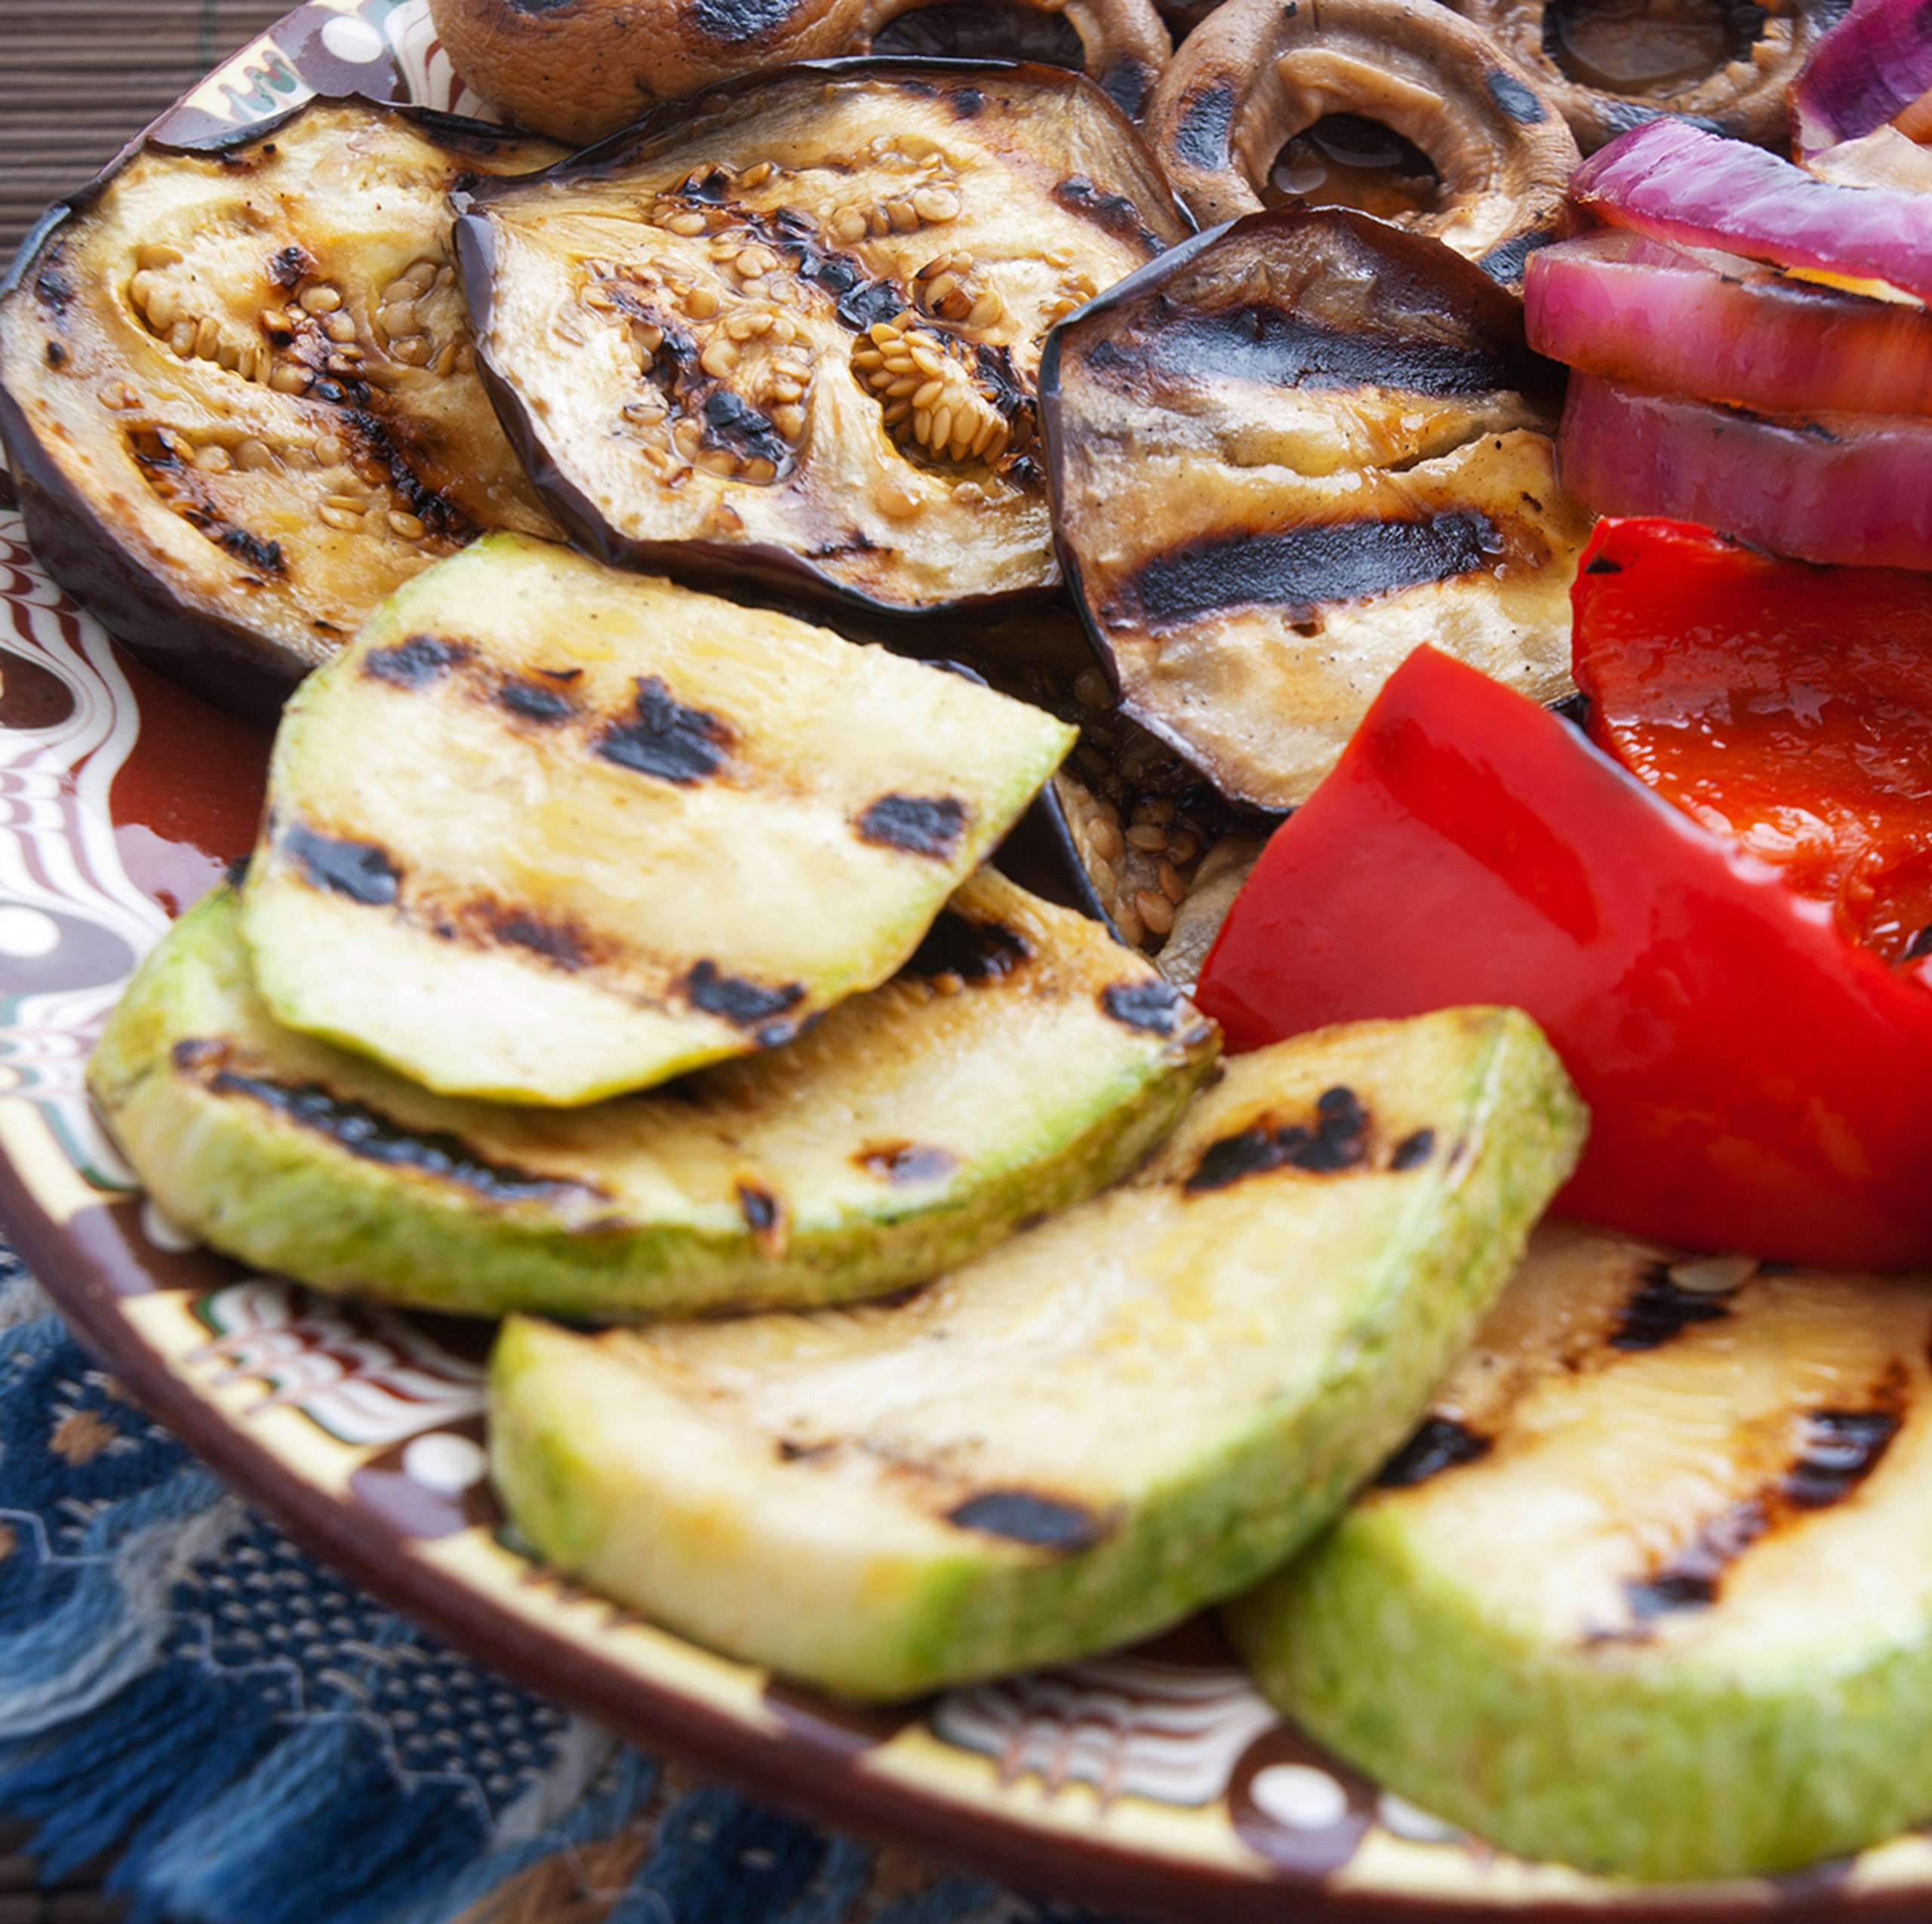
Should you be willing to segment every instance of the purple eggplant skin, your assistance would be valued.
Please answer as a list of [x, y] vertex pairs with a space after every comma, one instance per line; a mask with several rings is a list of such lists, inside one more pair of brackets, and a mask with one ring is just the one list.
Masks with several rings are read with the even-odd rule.
[[[0, 381], [0, 433], [30, 548], [54, 580], [114, 637], [175, 682], [224, 708], [256, 719], [272, 720], [292, 688], [315, 661], [254, 627], [183, 595], [164, 569], [146, 565], [133, 550], [106, 505], [93, 503], [71, 480], [30, 422], [19, 397]], [[59, 287], [61, 250], [75, 226], [133, 162], [147, 156], [214, 157], [271, 140], [292, 122], [318, 110], [346, 109], [411, 125], [446, 147], [485, 155], [533, 144], [529, 137], [496, 125], [419, 106], [372, 101], [358, 96], [315, 94], [264, 120], [222, 128], [205, 138], [131, 140], [94, 179], [50, 207], [24, 238], [0, 285], [0, 303]], [[59, 327], [61, 302], [42, 300], [42, 314]]]
[[[455, 197], [454, 253], [476, 348], [476, 365], [508, 439], [548, 506], [574, 544], [612, 565], [669, 573], [713, 587], [798, 594], [904, 626], [981, 610], [1040, 604], [1057, 594], [1057, 570], [1043, 579], [959, 595], [921, 606], [891, 600], [841, 580], [795, 549], [769, 542], [710, 540], [702, 536], [641, 537], [614, 528], [565, 472], [529, 408], [488, 348], [501, 271], [488, 207], [515, 189], [534, 191], [616, 171], [653, 144], [673, 137], [691, 119], [806, 75], [832, 80], [863, 78], [935, 85], [1001, 77], [1081, 89], [1154, 180], [1163, 179], [1138, 129], [1119, 106], [1089, 78], [1035, 62], [901, 56], [863, 56], [804, 62], [737, 77], [700, 95], [661, 103], [636, 122], [537, 175], [481, 182]], [[1193, 218], [1163, 182], [1158, 221], [1183, 238], [1194, 232]], [[1145, 253], [1158, 258], [1164, 239], [1142, 226]]]

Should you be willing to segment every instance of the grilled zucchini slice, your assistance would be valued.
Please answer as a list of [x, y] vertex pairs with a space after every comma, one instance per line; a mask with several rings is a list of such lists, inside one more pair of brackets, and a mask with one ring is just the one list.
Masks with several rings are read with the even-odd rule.
[[1926, 1356], [1932, 1301], [1926, 1278], [1886, 1280], [1675, 1259], [1660, 1248], [1564, 1225], [1549, 1227], [1412, 1440], [1330, 1536], [1230, 1613], [1234, 1630], [1267, 1693], [1324, 1743], [1404, 1796], [1515, 1852], [1646, 1879], [1699, 1879], [1782, 1870], [1881, 1842], [1932, 1813], [1932, 1390]]
[[559, 157], [554, 146], [469, 120], [370, 101], [318, 100], [211, 147], [139, 146], [48, 225], [0, 299], [0, 424], [35, 552], [66, 589], [169, 672], [226, 705], [269, 712], [300, 675], [342, 646], [390, 590], [485, 528], [556, 532], [511, 450], [475, 371], [466, 315], [451, 259], [448, 191], [460, 182], [537, 169]]
[[842, 997], [881, 983], [911, 954], [943, 901], [1017, 818], [1072, 743], [1071, 727], [978, 685], [774, 613], [751, 610], [517, 536], [488, 538], [405, 587], [291, 702], [274, 750], [265, 828], [245, 894], [243, 924], [263, 997], [280, 1022], [369, 1054], [439, 1092], [563, 1104], [586, 1102], [789, 1039]]
[[1216, 1058], [1212, 1026], [1100, 927], [984, 871], [958, 893], [912, 960], [888, 985], [845, 1003], [789, 1047], [706, 1071], [669, 1088], [576, 1111], [518, 1108], [434, 1096], [374, 1065], [276, 1025], [253, 988], [232, 894], [220, 891], [177, 925], [114, 1016], [91, 1068], [91, 1086], [137, 1169], [168, 1214], [223, 1251], [321, 1286], [461, 1314], [534, 1309], [605, 1319], [840, 1301], [901, 1286], [978, 1253], [1027, 1216], [1088, 1194], [1131, 1168], [1170, 1126]]
[[727, 1652], [854, 1696], [882, 1698], [1094, 1651], [1150, 1631], [1253, 1581], [1324, 1523], [1401, 1436], [1503, 1283], [1580, 1144], [1582, 1114], [1558, 1062], [1534, 1026], [1516, 1012], [1471, 1009], [1321, 1032], [1241, 1058], [1129, 1183], [1027, 1232], [903, 1302], [586, 1338], [532, 1318], [506, 1323], [491, 1365], [491, 1450], [498, 1486], [519, 1529], [550, 1560], [611, 1596]]

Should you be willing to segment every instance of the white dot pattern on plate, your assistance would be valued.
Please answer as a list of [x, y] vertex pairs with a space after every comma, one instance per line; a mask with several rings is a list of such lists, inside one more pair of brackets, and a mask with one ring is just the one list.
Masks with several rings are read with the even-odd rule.
[[371, 63], [383, 57], [386, 51], [381, 34], [368, 20], [343, 14], [327, 22], [321, 29], [321, 38], [325, 49], [339, 60], [353, 63]]
[[1297, 1764], [1272, 1765], [1257, 1773], [1249, 1788], [1254, 1804], [1267, 1816], [1291, 1828], [1303, 1830], [1325, 1829], [1341, 1821], [1348, 1813], [1348, 1794], [1335, 1778], [1311, 1766]]
[[29, 959], [47, 956], [58, 947], [61, 938], [58, 924], [50, 916], [34, 908], [17, 905], [0, 907], [0, 954]]
[[433, 1490], [454, 1494], [479, 1483], [488, 1469], [488, 1458], [482, 1448], [470, 1438], [448, 1434], [432, 1434], [417, 1437], [407, 1444], [403, 1457], [403, 1469], [413, 1480]]

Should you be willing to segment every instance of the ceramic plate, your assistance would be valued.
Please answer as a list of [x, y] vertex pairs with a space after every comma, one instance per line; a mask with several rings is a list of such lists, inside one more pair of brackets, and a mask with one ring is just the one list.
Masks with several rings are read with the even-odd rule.
[[[89, 1046], [140, 954], [252, 842], [268, 737], [203, 705], [128, 659], [37, 570], [0, 474], [0, 1220], [88, 1341], [168, 1424], [318, 1553], [478, 1657], [636, 1738], [816, 1814], [958, 1859], [1021, 1885], [1131, 1910], [1211, 1919], [1519, 1919], [1574, 1910], [1632, 1911], [1649, 1920], [1925, 1916], [1932, 1907], [1932, 1843], [1916, 1836], [1803, 1876], [1660, 1894], [1497, 1855], [1314, 1750], [1260, 1699], [1204, 1621], [1131, 1653], [949, 1694], [897, 1713], [854, 1712], [709, 1654], [568, 1586], [528, 1561], [504, 1535], [485, 1477], [481, 1365], [486, 1327], [334, 1302], [195, 1249], [145, 1202], [88, 1108], [81, 1076]], [[310, 0], [215, 72], [157, 124], [170, 140], [198, 143], [321, 93], [358, 92], [477, 113], [436, 41], [422, 0]]]

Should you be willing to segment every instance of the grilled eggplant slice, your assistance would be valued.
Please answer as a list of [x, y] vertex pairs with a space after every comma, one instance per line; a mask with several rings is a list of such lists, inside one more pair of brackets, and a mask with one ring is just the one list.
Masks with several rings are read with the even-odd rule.
[[1543, 702], [1569, 694], [1569, 587], [1590, 520], [1557, 483], [1550, 371], [1522, 346], [1518, 306], [1472, 266], [1439, 244], [1349, 211], [1279, 210], [1251, 216], [1178, 250], [1055, 331], [1041, 381], [1058, 536], [1066, 576], [1131, 715], [1198, 764], [1229, 797], [1268, 810], [1299, 804], [1324, 775], [1389, 672], [1425, 640]]
[[1051, 717], [970, 682], [771, 613], [749, 610], [517, 536], [490, 536], [398, 592], [343, 654], [307, 681], [288, 706], [272, 761], [265, 825], [245, 890], [243, 924], [263, 998], [281, 1022], [371, 1055], [439, 1092], [534, 1102], [582, 1103], [789, 1040], [841, 997], [884, 982], [912, 952], [945, 899], [1013, 824], [1069, 747], [1074, 731]]
[[1702, 1879], [1789, 1869], [1885, 1840], [1932, 1812], [1932, 1530], [1924, 1495], [1932, 1469], [1927, 1282], [1764, 1269], [1739, 1258], [1680, 1261], [1657, 1248], [1561, 1225], [1548, 1228], [1412, 1440], [1330, 1536], [1231, 1613], [1237, 1636], [1267, 1692], [1320, 1740], [1401, 1795], [1514, 1851], [1646, 1879]]
[[456, 231], [483, 364], [504, 419], [556, 512], [583, 543], [610, 561], [712, 570], [833, 591], [897, 612], [926, 611], [1043, 590], [1056, 579], [1044, 484], [1033, 456], [1036, 377], [1042, 338], [1054, 321], [1182, 236], [1186, 223], [1133, 130], [1089, 81], [1044, 67], [877, 60], [799, 67], [719, 91], [528, 183], [481, 189]]
[[858, 1697], [884, 1698], [1098, 1650], [1154, 1630], [1253, 1579], [1322, 1524], [1400, 1437], [1508, 1276], [1531, 1224], [1573, 1163], [1582, 1116], [1558, 1062], [1533, 1025], [1515, 1011], [1462, 1010], [1306, 1036], [1239, 1059], [1137, 1176], [900, 1302], [840, 1313], [775, 1316], [586, 1339], [533, 1320], [506, 1324], [491, 1366], [491, 1452], [498, 1486], [518, 1528], [548, 1557], [606, 1594], [731, 1654]]
[[148, 144], [115, 168], [48, 229], [0, 301], [0, 423], [35, 553], [66, 589], [171, 673], [226, 704], [269, 711], [300, 675], [341, 645], [388, 592], [483, 528], [555, 532], [509, 448], [474, 372], [467, 322], [449, 255], [448, 189], [460, 181], [542, 168], [556, 149], [474, 122], [363, 101], [319, 100], [214, 150]]
[[325, 1287], [464, 1314], [530, 1309], [602, 1320], [841, 1302], [912, 1283], [992, 1246], [1026, 1216], [1082, 1197], [1127, 1172], [1168, 1130], [1215, 1059], [1212, 1026], [1094, 923], [1045, 905], [989, 872], [959, 890], [912, 962], [888, 985], [844, 1003], [790, 1047], [705, 1071], [667, 1090], [568, 1112], [450, 1100], [275, 1023], [255, 990], [232, 895], [211, 897], [177, 926], [128, 991], [91, 1063], [91, 1086], [143, 1181], [171, 1217], [231, 1255]]

